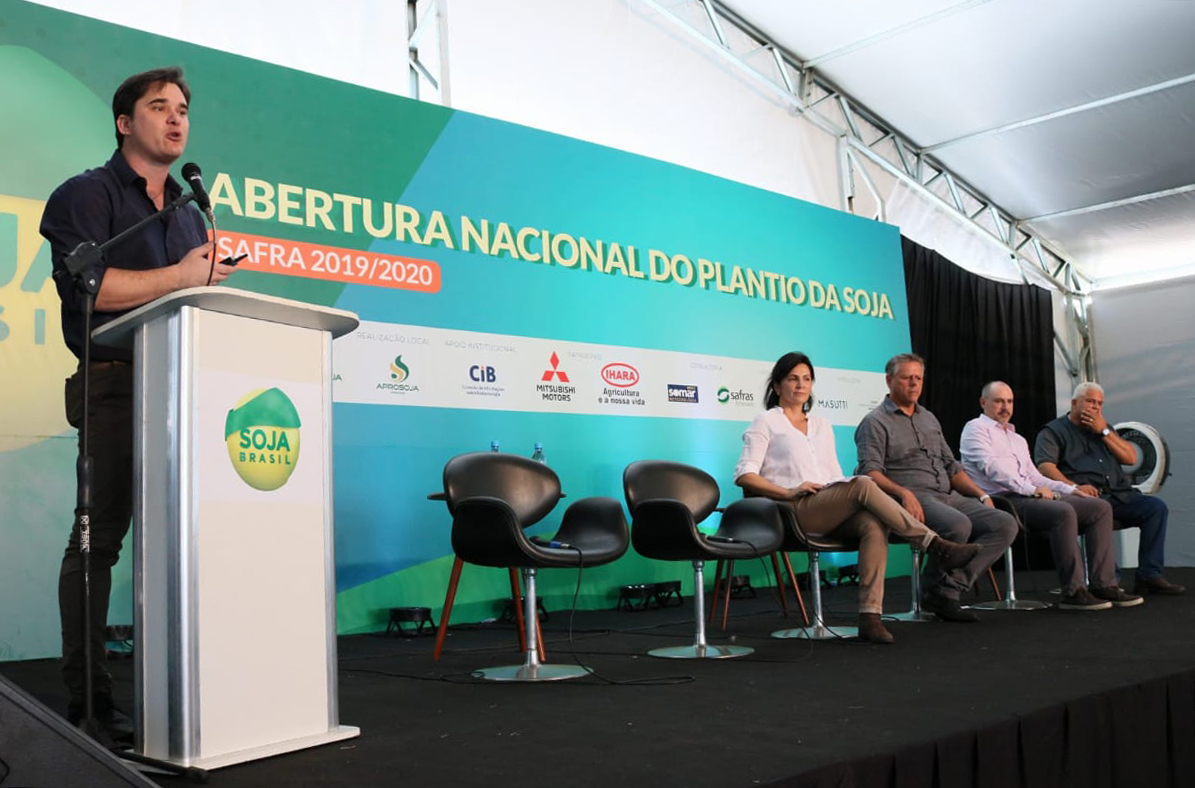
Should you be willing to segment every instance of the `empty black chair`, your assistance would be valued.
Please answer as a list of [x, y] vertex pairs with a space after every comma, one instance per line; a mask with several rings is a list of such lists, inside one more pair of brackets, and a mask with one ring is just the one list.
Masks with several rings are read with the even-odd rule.
[[523, 664], [483, 669], [474, 674], [490, 680], [535, 682], [587, 676], [588, 670], [580, 666], [541, 664], [536, 646], [539, 637], [536, 592], [536, 573], [539, 568], [573, 568], [597, 566], [611, 562], [625, 554], [629, 540], [626, 521], [620, 502], [610, 497], [595, 497], [578, 500], [566, 509], [559, 531], [549, 539], [541, 540], [525, 536], [523, 529], [547, 515], [561, 497], [558, 475], [545, 465], [520, 456], [480, 451], [452, 458], [444, 469], [445, 490], [455, 503], [453, 512], [452, 543], [456, 555], [465, 562], [492, 567], [520, 567], [525, 585], [523, 621], [526, 631]]
[[705, 638], [703, 566], [707, 559], [744, 559], [771, 554], [782, 542], [781, 524], [775, 503], [766, 499], [748, 499], [737, 501], [725, 509], [717, 533], [710, 535], [703, 534], [696, 527], [718, 507], [720, 491], [713, 477], [698, 468], [671, 461], [638, 461], [627, 466], [623, 474], [624, 490], [632, 519], [631, 539], [636, 551], [645, 557], [671, 561], [691, 561], [694, 568], [694, 594], [696, 634], [694, 645], [659, 648], [648, 652], [654, 656], [672, 658], [722, 658], [740, 656], [754, 652], [750, 647], [709, 645]]
[[[442, 491], [428, 495], [428, 500], [445, 501], [450, 516], [454, 516], [457, 503], [470, 496], [502, 494], [503, 479], [496, 475], [471, 473], [467, 474], [460, 471], [470, 466], [463, 463], [454, 465], [451, 460], [444, 470]], [[453, 560], [433, 652], [433, 661], [439, 661], [442, 652], [464, 562], [457, 554]], [[525, 651], [526, 646], [522, 599], [517, 570], [513, 566], [508, 568], [509, 583], [520, 652]], [[529, 488], [521, 492], [519, 509], [522, 513], [521, 521], [524, 528], [532, 526], [549, 513], [555, 504], [533, 508], [529, 505], [539, 500], [540, 490]], [[545, 660], [546, 654], [541, 638], [537, 643], [539, 658]], [[559, 483], [555, 486], [559, 494]]]

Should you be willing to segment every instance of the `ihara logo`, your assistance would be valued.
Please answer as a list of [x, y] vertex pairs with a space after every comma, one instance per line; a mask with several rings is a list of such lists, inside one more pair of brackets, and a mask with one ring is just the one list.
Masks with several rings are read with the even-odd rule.
[[256, 390], [245, 395], [226, 416], [225, 438], [232, 464], [240, 478], [252, 488], [263, 491], [274, 491], [286, 484], [294, 470], [299, 457], [301, 424], [298, 412], [289, 398], [278, 388]]
[[410, 374], [410, 368], [403, 363], [401, 355], [398, 355], [390, 365], [391, 378], [396, 382], [400, 383], [408, 378]]

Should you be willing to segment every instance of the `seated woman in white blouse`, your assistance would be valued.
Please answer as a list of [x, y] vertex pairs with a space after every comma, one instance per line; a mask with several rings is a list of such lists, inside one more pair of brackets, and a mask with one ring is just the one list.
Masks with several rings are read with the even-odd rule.
[[889, 531], [933, 554], [944, 568], [963, 566], [977, 554], [980, 545], [963, 545], [939, 538], [885, 493], [868, 477], [844, 477], [836, 453], [833, 431], [829, 420], [809, 413], [813, 405], [812, 388], [816, 373], [807, 355], [792, 351], [779, 359], [772, 370], [765, 402], [766, 411], [755, 418], [743, 436], [744, 446], [735, 473], [735, 483], [749, 493], [790, 503], [805, 532], [859, 540], [859, 635], [862, 640], [890, 644], [894, 639], [881, 620]]

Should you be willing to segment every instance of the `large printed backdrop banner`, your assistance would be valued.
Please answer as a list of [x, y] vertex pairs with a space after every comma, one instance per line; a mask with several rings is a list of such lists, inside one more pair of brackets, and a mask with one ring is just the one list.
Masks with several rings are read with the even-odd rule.
[[[835, 423], [843, 468], [854, 467], [853, 425], [883, 394], [882, 365], [909, 345], [899, 234], [897, 229], [668, 164], [494, 120], [420, 103], [20, 2], [0, 8], [0, 142], [5, 152], [0, 180], [0, 514], [0, 660], [57, 653], [54, 577], [72, 514], [74, 436], [61, 414], [61, 383], [76, 363], [62, 344], [48, 248], [36, 231], [45, 198], [62, 179], [106, 161], [114, 146], [110, 94], [127, 74], [172, 62], [184, 66], [193, 91], [188, 159], [203, 164], [220, 228], [220, 251], [250, 254], [228, 285], [353, 310], [364, 321], [358, 333], [335, 342], [334, 473], [339, 628], [342, 633], [375, 629], [386, 606], [440, 604], [451, 554], [447, 513], [426, 495], [440, 488], [443, 463], [457, 453], [491, 448], [528, 455], [539, 441], [570, 498], [599, 494], [621, 498], [621, 470], [636, 458], [669, 458], [702, 466], [717, 478], [728, 501], [738, 496], [731, 477], [744, 426], [761, 408], [766, 374], [780, 353], [801, 348], [817, 363], [819, 409]], [[630, 556], [609, 567], [584, 573], [583, 605], [608, 605], [618, 584], [685, 576], [683, 569]], [[470, 568], [459, 598], [460, 619], [492, 617], [503, 591], [504, 572]], [[576, 576], [546, 573], [542, 593], [566, 604]], [[127, 561], [111, 619], [130, 610]]]

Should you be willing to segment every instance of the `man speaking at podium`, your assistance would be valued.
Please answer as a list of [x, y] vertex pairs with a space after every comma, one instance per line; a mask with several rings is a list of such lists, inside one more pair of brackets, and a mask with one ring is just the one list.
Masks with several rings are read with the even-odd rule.
[[[85, 326], [85, 295], [65, 271], [65, 259], [81, 242], [103, 243], [182, 196], [182, 188], [168, 170], [182, 156], [188, 139], [190, 91], [180, 68], [155, 69], [128, 77], [115, 92], [112, 105], [118, 148], [107, 163], [69, 179], [55, 190], [46, 204], [39, 231], [50, 242], [57, 289], [62, 302], [62, 327], [66, 345], [80, 359], [80, 368], [65, 382], [66, 419], [78, 429], [82, 424]], [[113, 705], [111, 678], [105, 667], [105, 636], [112, 567], [116, 562], [133, 513], [133, 372], [131, 352], [92, 344], [90, 353], [89, 452], [92, 457], [91, 556], [91, 643], [94, 710], [97, 722], [115, 741], [130, 739], [133, 722]], [[212, 249], [199, 211], [187, 204], [111, 247], [93, 269], [100, 283], [94, 305], [93, 329], [172, 291], [224, 281], [235, 269], [206, 259]], [[77, 725], [85, 714], [85, 680], [83, 571], [77, 522], [72, 530], [60, 570], [59, 587], [64, 679], [69, 692], [68, 720]]]

